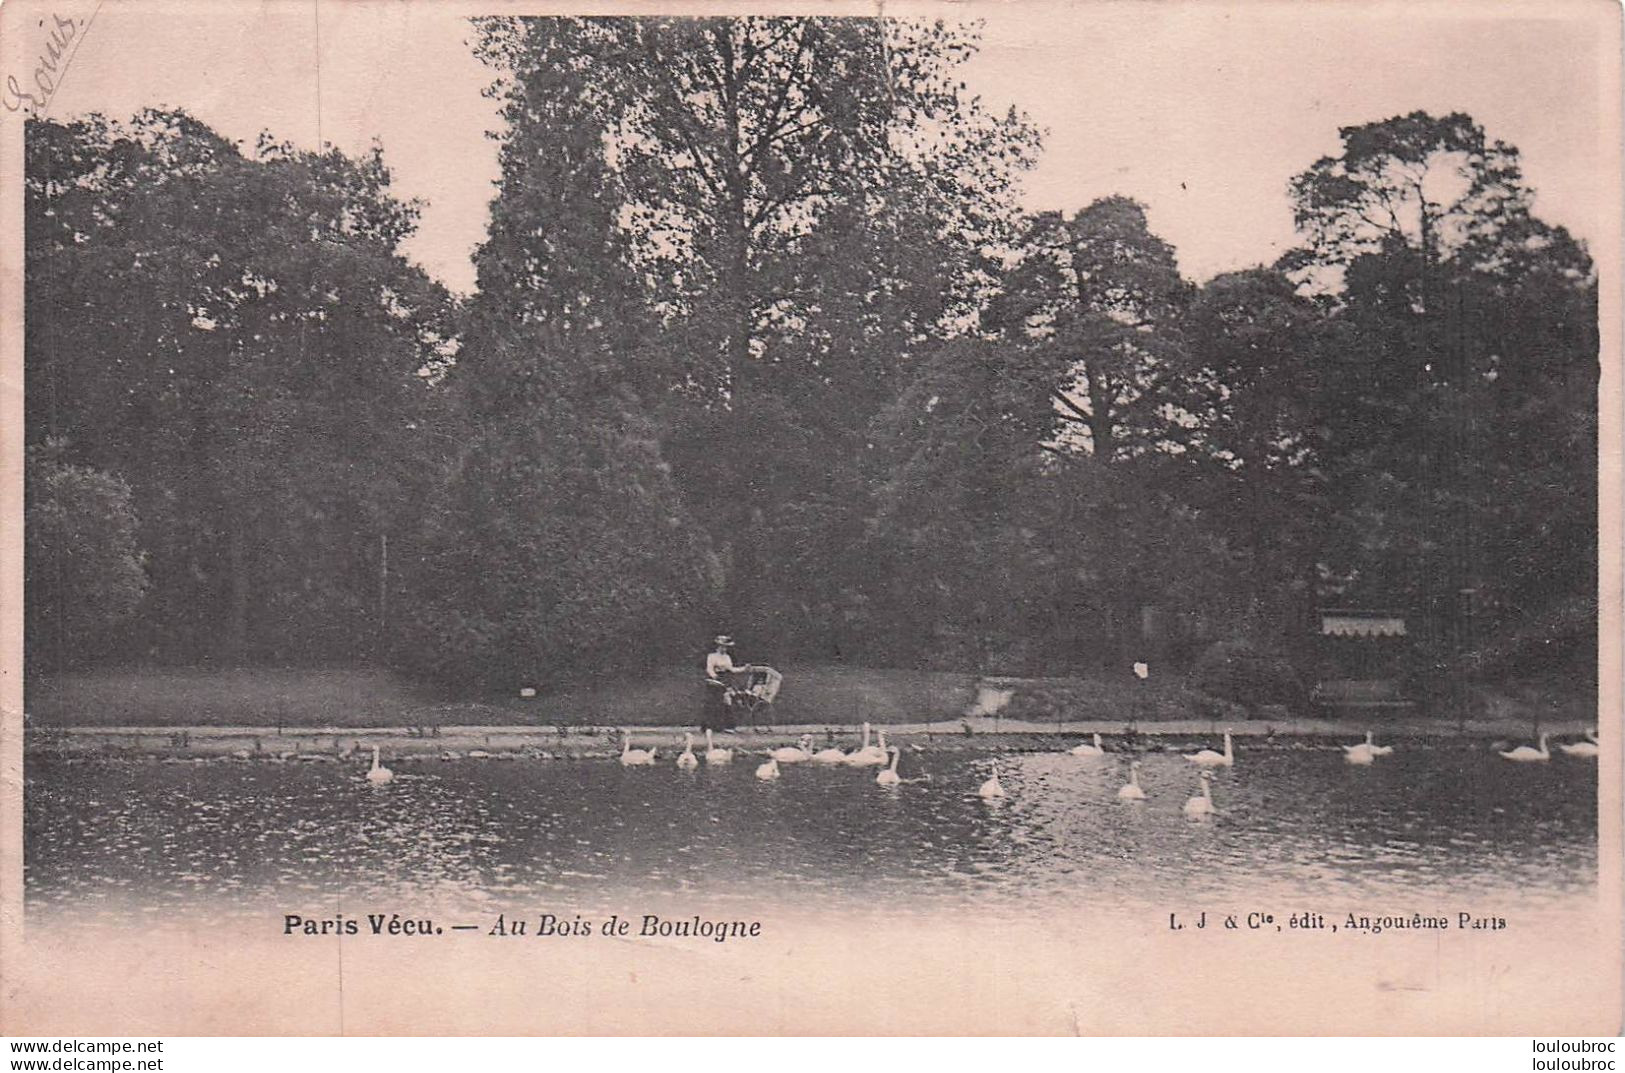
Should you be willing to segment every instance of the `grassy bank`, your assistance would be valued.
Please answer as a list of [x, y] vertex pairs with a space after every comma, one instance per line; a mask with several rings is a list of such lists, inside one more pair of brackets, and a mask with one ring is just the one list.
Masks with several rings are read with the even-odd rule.
[[[214, 670], [128, 669], [83, 672], [30, 683], [25, 701], [31, 724], [40, 727], [89, 726], [200, 727], [234, 726], [339, 727], [478, 725], [513, 726], [606, 725], [691, 726], [699, 716], [701, 684], [693, 673], [671, 672], [560, 689], [535, 697], [448, 698], [385, 671], [348, 669], [290, 670], [268, 669]], [[825, 666], [784, 669], [787, 681], [770, 718], [775, 722], [898, 722], [948, 719], [963, 713], [975, 697], [975, 676], [949, 673]]]
[[[26, 701], [31, 726], [38, 728], [95, 727], [199, 728], [240, 727], [300, 729], [495, 727], [534, 728], [630, 726], [650, 728], [692, 726], [698, 720], [701, 685], [693, 673], [669, 672], [556, 690], [534, 697], [448, 698], [386, 671], [363, 669], [144, 669], [83, 672], [29, 683]], [[1319, 714], [1271, 709], [1249, 710], [1199, 693], [1172, 676], [1141, 683], [1129, 677], [994, 679], [968, 674], [898, 669], [787, 665], [781, 697], [761, 718], [777, 726], [850, 726], [866, 721], [878, 724], [956, 724], [971, 715], [992, 715], [1005, 726], [1026, 725], [1062, 732], [1136, 724], [1207, 725], [1253, 721], [1265, 727], [1315, 723]], [[1566, 695], [1549, 685], [1486, 691], [1473, 722], [1506, 728], [1595, 723], [1595, 708], [1583, 695]], [[1455, 725], [1454, 719], [1431, 719], [1422, 711], [1371, 717], [1377, 726]]]
[[32, 725], [43, 727], [78, 726], [218, 726], [241, 725], [302, 727], [315, 726], [370, 726], [402, 724], [402, 714], [434, 708], [438, 699], [388, 671], [360, 669], [142, 669], [95, 670], [29, 681], [25, 691], [25, 707]]

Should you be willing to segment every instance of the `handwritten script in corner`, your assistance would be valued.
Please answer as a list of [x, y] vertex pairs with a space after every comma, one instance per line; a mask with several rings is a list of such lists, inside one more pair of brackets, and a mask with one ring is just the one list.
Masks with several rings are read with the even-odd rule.
[[43, 113], [56, 93], [94, 17], [93, 13], [87, 18], [54, 13], [36, 20], [36, 28], [43, 38], [34, 65], [26, 78], [20, 78], [15, 72], [8, 73], [0, 90], [0, 104], [10, 113], [24, 111], [31, 116]]

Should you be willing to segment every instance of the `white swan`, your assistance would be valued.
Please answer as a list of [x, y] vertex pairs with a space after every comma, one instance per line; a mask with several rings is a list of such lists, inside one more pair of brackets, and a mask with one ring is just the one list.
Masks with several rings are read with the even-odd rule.
[[992, 767], [992, 776], [981, 785], [978, 791], [979, 796], [987, 800], [1006, 797], [1006, 793], [999, 779], [996, 761]]
[[394, 774], [392, 770], [381, 765], [380, 758], [380, 751], [378, 746], [373, 746], [373, 752], [372, 765], [365, 776], [368, 782], [378, 786], [393, 781]]
[[1507, 760], [1521, 762], [1537, 762], [1550, 760], [1551, 755], [1547, 745], [1548, 735], [1544, 733], [1540, 735], [1538, 749], [1527, 746], [1520, 746], [1509, 751], [1500, 751], [1499, 755]]
[[1587, 758], [1596, 758], [1599, 754], [1599, 748], [1596, 729], [1590, 729], [1585, 733], [1588, 740], [1571, 743], [1560, 743], [1559, 747], [1565, 755]]
[[1129, 782], [1118, 789], [1117, 796], [1120, 800], [1131, 801], [1139, 801], [1144, 800], [1146, 796], [1138, 781], [1138, 773], [1142, 763], [1136, 760], [1130, 763], [1130, 771]]
[[1371, 765], [1378, 754], [1374, 745], [1372, 732], [1368, 731], [1364, 742], [1351, 746], [1342, 746], [1345, 753], [1345, 761], [1352, 765]]
[[810, 749], [813, 740], [812, 735], [803, 735], [799, 740], [798, 745], [793, 747], [787, 746], [774, 749], [770, 753], [771, 758], [780, 763], [796, 763], [810, 760], [812, 756]]
[[720, 749], [715, 746], [711, 729], [707, 728], [705, 732], [707, 745], [707, 750], [705, 754], [705, 760], [708, 765], [718, 765], [730, 763], [733, 758], [733, 751], [729, 749]]
[[865, 721], [862, 725], [862, 740], [860, 746], [845, 756], [844, 762], [850, 765], [857, 766], [864, 762], [862, 758], [871, 750], [871, 724]]
[[1200, 795], [1190, 797], [1183, 807], [1183, 812], [1188, 818], [1198, 820], [1203, 819], [1216, 813], [1210, 791], [1211, 773], [1205, 770], [1200, 773]]
[[879, 745], [870, 745], [871, 724], [866, 721], [863, 725], [863, 743], [860, 748], [847, 756], [844, 762], [849, 765], [859, 767], [885, 765], [889, 760], [883, 729], [879, 733]]
[[1219, 753], [1209, 749], [1204, 749], [1194, 754], [1187, 754], [1186, 759], [1203, 767], [1233, 766], [1234, 758], [1232, 743], [1232, 734], [1230, 730], [1225, 730], [1223, 737], [1224, 752]]
[[648, 750], [630, 748], [630, 732], [623, 729], [623, 751], [620, 757], [620, 761], [623, 766], [648, 766], [655, 764], [656, 750], [652, 748]]
[[698, 767], [699, 762], [693, 751], [692, 735], [685, 732], [685, 749], [677, 758], [676, 763], [679, 768], [686, 770], [691, 770]]
[[900, 755], [900, 749], [893, 747], [891, 751], [890, 766], [878, 772], [875, 780], [877, 784], [884, 786], [894, 786], [899, 784], [901, 780], [897, 772], [897, 766]]
[[1101, 738], [1098, 733], [1093, 733], [1093, 745], [1082, 743], [1069, 750], [1071, 755], [1079, 757], [1098, 757], [1104, 755], [1105, 751], [1102, 745]]
[[758, 766], [755, 773], [756, 777], [761, 780], [774, 780], [780, 778], [780, 772], [777, 760], [770, 756], [766, 762]]
[[812, 762], [823, 764], [842, 764], [846, 762], [849, 755], [839, 748], [832, 745], [813, 754], [811, 758]]

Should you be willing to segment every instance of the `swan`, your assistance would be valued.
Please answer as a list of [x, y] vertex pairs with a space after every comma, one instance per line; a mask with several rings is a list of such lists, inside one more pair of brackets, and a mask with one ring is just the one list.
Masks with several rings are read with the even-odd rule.
[[707, 750], [705, 754], [705, 760], [708, 765], [717, 765], [730, 763], [733, 757], [733, 751], [729, 749], [720, 749], [715, 746], [712, 731], [709, 727], [705, 732], [707, 745]]
[[656, 749], [643, 750], [630, 748], [630, 732], [623, 729], [623, 751], [620, 757], [620, 761], [623, 766], [648, 766], [655, 764], [656, 754]]
[[770, 755], [769, 759], [757, 768], [755, 774], [759, 780], [774, 780], [780, 778], [780, 772], [777, 760]]
[[1596, 758], [1599, 754], [1599, 748], [1596, 729], [1586, 731], [1586, 741], [1571, 743], [1560, 743], [1559, 747], [1566, 755], [1582, 757]]
[[1500, 751], [1499, 755], [1507, 760], [1521, 762], [1536, 762], [1549, 760], [1551, 755], [1547, 746], [1548, 734], [1542, 733], [1539, 739], [1539, 749], [1533, 748], [1526, 745], [1517, 747], [1509, 751]]
[[1374, 745], [1372, 732], [1368, 731], [1364, 742], [1351, 746], [1342, 746], [1345, 753], [1345, 761], [1352, 765], [1370, 765], [1378, 754]]
[[685, 732], [685, 750], [678, 756], [676, 763], [679, 768], [686, 770], [697, 768], [699, 762], [693, 751], [692, 735]]
[[[1373, 756], [1378, 757], [1389, 755], [1394, 752], [1394, 747], [1390, 745], [1378, 745], [1372, 744], [1371, 749]], [[1370, 740], [1370, 734], [1368, 731], [1368, 743]]]
[[847, 761], [848, 755], [839, 748], [832, 745], [815, 753], [811, 757], [812, 762], [823, 764], [841, 764]]
[[1200, 820], [1214, 814], [1215, 810], [1210, 791], [1211, 773], [1205, 770], [1200, 773], [1200, 795], [1190, 797], [1182, 808], [1184, 813], [1189, 819]]
[[1079, 757], [1096, 757], [1104, 755], [1105, 751], [1102, 745], [1101, 738], [1098, 733], [1093, 733], [1093, 745], [1081, 743], [1069, 750], [1071, 755]]
[[1204, 749], [1194, 754], [1187, 754], [1186, 759], [1203, 767], [1226, 766], [1233, 766], [1234, 758], [1232, 743], [1232, 734], [1230, 730], [1225, 730], [1223, 737], [1224, 751], [1219, 753], [1209, 749]]
[[981, 785], [978, 792], [979, 796], [987, 800], [1002, 798], [1007, 795], [999, 779], [996, 761], [992, 767], [992, 776]]
[[864, 762], [862, 758], [866, 756], [871, 749], [870, 739], [871, 735], [871, 724], [866, 722], [862, 724], [862, 742], [860, 746], [845, 756], [844, 762], [853, 766], [857, 766]]
[[378, 746], [373, 746], [373, 752], [372, 765], [365, 776], [368, 782], [378, 786], [392, 781], [395, 773], [380, 764], [380, 751]]
[[863, 746], [846, 757], [844, 762], [851, 766], [872, 766], [883, 765], [888, 762], [888, 754], [883, 729], [879, 733], [879, 745], [870, 745], [870, 736], [871, 724], [866, 721], [863, 725]]
[[877, 784], [884, 786], [896, 786], [902, 781], [897, 773], [897, 766], [900, 755], [900, 749], [893, 747], [890, 751], [890, 766], [878, 772], [875, 780]]
[[1118, 789], [1117, 796], [1120, 800], [1131, 801], [1139, 801], [1144, 800], [1146, 796], [1138, 781], [1138, 773], [1142, 763], [1136, 760], [1130, 763], [1129, 782]]
[[812, 735], [803, 735], [799, 740], [797, 746], [789, 746], [777, 748], [770, 752], [770, 757], [780, 763], [794, 763], [810, 760], [812, 756], [810, 749], [813, 740]]

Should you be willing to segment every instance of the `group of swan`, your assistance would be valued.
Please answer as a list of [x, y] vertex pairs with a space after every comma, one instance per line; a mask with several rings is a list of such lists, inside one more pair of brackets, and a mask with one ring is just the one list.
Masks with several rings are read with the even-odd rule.
[[[802, 735], [797, 745], [773, 749], [754, 774], [763, 781], [780, 778], [780, 763], [811, 762], [830, 765], [881, 766], [875, 781], [882, 786], [896, 786], [903, 781], [897, 773], [900, 749], [887, 746], [884, 730], [879, 731], [879, 745], [870, 745], [871, 724], [863, 723], [863, 745], [847, 754], [834, 746], [812, 753], [813, 735]], [[1183, 810], [1186, 816], [1198, 819], [1215, 814], [1210, 788], [1210, 768], [1234, 766], [1235, 759], [1231, 730], [1224, 731], [1222, 753], [1207, 748], [1184, 757], [1201, 768], [1200, 793], [1188, 799]], [[1347, 764], [1369, 765], [1378, 757], [1394, 753], [1394, 746], [1374, 744], [1373, 732], [1367, 731], [1364, 742], [1342, 746]], [[1500, 756], [1513, 762], [1542, 762], [1551, 759], [1547, 734], [1542, 733], [1537, 748], [1525, 745], [1498, 751]], [[653, 766], [657, 759], [657, 749], [631, 749], [629, 732], [623, 729], [623, 747], [619, 762], [624, 766]], [[1569, 756], [1596, 758], [1600, 749], [1595, 728], [1586, 731], [1586, 741], [1559, 744], [1561, 751]], [[1146, 796], [1139, 782], [1140, 760], [1130, 763], [1129, 782], [1118, 789], [1117, 798], [1126, 801], [1144, 801]], [[379, 746], [372, 746], [372, 765], [364, 776], [371, 785], [391, 783], [395, 773], [381, 764]], [[723, 765], [733, 761], [733, 749], [717, 748], [710, 729], [705, 730], [707, 765]], [[977, 794], [986, 801], [1006, 797], [995, 761], [990, 778], [981, 784]], [[1098, 757], [1106, 755], [1099, 733], [1094, 733], [1092, 743], [1081, 743], [1067, 751], [1077, 757]], [[684, 733], [685, 747], [676, 762], [678, 767], [689, 771], [699, 766], [692, 734]]]
[[[1235, 760], [1231, 730], [1225, 730], [1223, 737], [1223, 752], [1205, 749], [1193, 754], [1186, 754], [1186, 759], [1202, 767], [1223, 766], [1233, 766]], [[1092, 733], [1092, 743], [1081, 743], [1067, 750], [1070, 755], [1083, 758], [1097, 758], [1107, 755], [1099, 733]]]
[[[808, 762], [830, 765], [839, 764], [858, 767], [879, 766], [883, 768], [876, 780], [883, 785], [895, 785], [902, 781], [896, 773], [899, 750], [887, 746], [884, 729], [878, 733], [879, 745], [871, 744], [872, 726], [864, 722], [862, 746], [848, 754], [833, 746], [817, 752], [812, 751], [813, 735], [802, 735], [796, 745], [779, 747], [769, 751], [768, 760], [756, 769], [757, 778], [768, 780], [779, 778], [781, 764]], [[623, 729], [623, 749], [619, 760], [623, 766], [652, 766], [656, 761], [656, 750], [631, 749], [629, 732]], [[733, 750], [716, 746], [712, 731], [707, 728], [704, 758], [706, 765], [728, 765], [733, 759]], [[684, 733], [685, 748], [675, 761], [680, 768], [691, 770], [699, 767], [699, 756], [695, 754], [692, 734]]]
[[[1199, 772], [1199, 793], [1189, 798], [1183, 806], [1183, 813], [1189, 818], [1197, 820], [1204, 819], [1216, 813], [1210, 789], [1212, 774], [1208, 767], [1221, 766], [1221, 762], [1198, 762], [1204, 764]], [[1137, 802], [1146, 800], [1146, 795], [1139, 781], [1140, 760], [1133, 760], [1129, 768], [1129, 781], [1118, 789], [1117, 798], [1122, 801]], [[1194, 762], [1202, 753], [1186, 756]], [[1227, 741], [1227, 753], [1231, 752]]]
[[[1543, 733], [1538, 738], [1538, 748], [1524, 745], [1508, 750], [1498, 750], [1499, 755], [1505, 759], [1516, 762], [1542, 762], [1550, 760], [1551, 754], [1548, 745], [1549, 734]], [[1559, 744], [1559, 749], [1566, 755], [1584, 758], [1596, 758], [1600, 754], [1596, 728], [1587, 730], [1584, 741]]]
[[[1234, 757], [1229, 732], [1225, 736], [1225, 752], [1221, 754], [1209, 750], [1187, 755], [1186, 759], [1201, 765], [1199, 792], [1188, 799], [1183, 807], [1183, 814], [1194, 820], [1204, 819], [1216, 813], [1210, 789], [1212, 775], [1209, 767], [1233, 765]], [[1129, 781], [1117, 790], [1117, 799], [1124, 801], [1137, 802], [1146, 800], [1146, 795], [1139, 781], [1141, 761], [1133, 760], [1129, 766]], [[991, 777], [980, 787], [979, 794], [984, 799], [1002, 798], [1007, 795], [999, 779], [997, 764], [993, 764]], [[1079, 754], [1075, 755], [1102, 755], [1098, 752]], [[1095, 749], [1099, 748], [1097, 735]]]
[[768, 755], [768, 760], [757, 768], [756, 777], [763, 780], [773, 780], [780, 776], [779, 763], [795, 763], [807, 761], [828, 765], [842, 764], [855, 767], [882, 766], [875, 779], [879, 786], [896, 786], [903, 782], [897, 771], [901, 750], [895, 746], [887, 747], [883, 730], [878, 733], [879, 745], [870, 745], [871, 726], [867, 722], [863, 726], [863, 744], [851, 753], [844, 753], [833, 746], [815, 753], [811, 752], [812, 735], [804, 735], [797, 746], [774, 749]]
[[[755, 773], [757, 778], [765, 781], [779, 778], [781, 773], [778, 765], [782, 762], [799, 762], [807, 760], [817, 760], [817, 755], [809, 753], [807, 747], [811, 737], [804, 737], [802, 746], [795, 748], [788, 747], [772, 750], [768, 755], [767, 761], [759, 765]], [[896, 771], [901, 750], [894, 746], [888, 749], [890, 760], [888, 765], [878, 772], [875, 781], [881, 786], [896, 786], [903, 781]], [[859, 754], [846, 755], [842, 762], [856, 766], [865, 766], [871, 762], [866, 758], [861, 761], [851, 759]], [[834, 761], [821, 761], [828, 764]]]
[[[1182, 809], [1184, 815], [1191, 820], [1204, 820], [1217, 814], [1211, 792], [1212, 769], [1222, 767], [1234, 767], [1235, 759], [1232, 731], [1226, 730], [1223, 735], [1223, 752], [1203, 749], [1191, 754], [1184, 754], [1184, 758], [1199, 768], [1198, 792], [1187, 800]], [[1129, 767], [1129, 781], [1118, 789], [1117, 797], [1120, 801], [1137, 802], [1146, 800], [1146, 794], [1139, 781], [1140, 760], [1133, 760]], [[1079, 745], [1068, 751], [1075, 756], [1092, 757], [1104, 755], [1099, 734], [1094, 734], [1092, 745]], [[1392, 747], [1372, 746], [1369, 733], [1365, 744], [1344, 749], [1368, 749], [1380, 750], [1374, 755], [1382, 755], [1392, 751]]]

